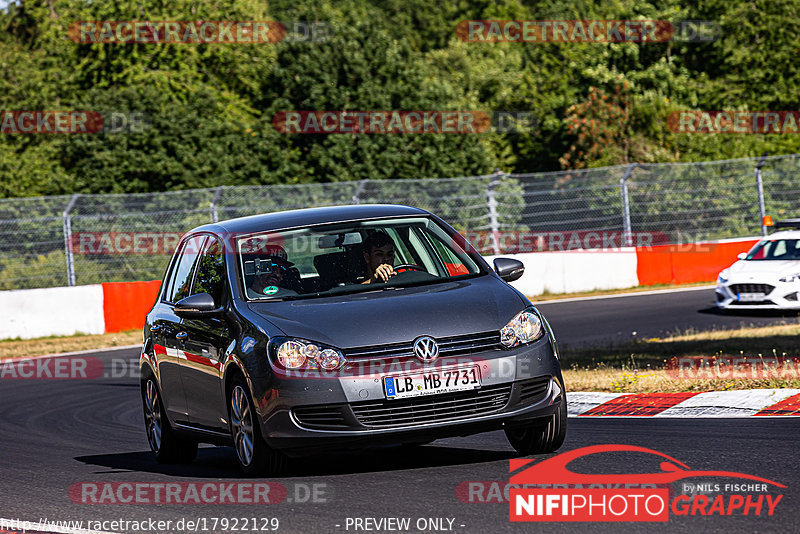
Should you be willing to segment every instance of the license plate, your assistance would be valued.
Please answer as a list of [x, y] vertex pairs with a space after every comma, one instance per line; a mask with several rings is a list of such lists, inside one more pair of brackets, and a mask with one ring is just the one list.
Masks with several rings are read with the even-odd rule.
[[738, 293], [738, 302], [753, 302], [760, 301], [764, 300], [766, 296], [765, 293]]
[[481, 378], [478, 366], [470, 366], [450, 369], [434, 369], [414, 374], [383, 377], [384, 388], [387, 399], [400, 399], [477, 389], [481, 387]]

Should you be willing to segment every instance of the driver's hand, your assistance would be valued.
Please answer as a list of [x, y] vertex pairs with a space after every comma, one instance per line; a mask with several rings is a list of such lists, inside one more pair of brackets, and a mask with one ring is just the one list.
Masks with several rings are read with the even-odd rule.
[[389, 278], [397, 274], [394, 270], [392, 265], [384, 264], [380, 264], [377, 268], [373, 276], [371, 281], [375, 283], [382, 282], [387, 282]]

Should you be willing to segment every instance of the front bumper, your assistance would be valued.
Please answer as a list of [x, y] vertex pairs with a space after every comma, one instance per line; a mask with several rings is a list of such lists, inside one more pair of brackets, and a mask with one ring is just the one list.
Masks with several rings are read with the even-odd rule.
[[[717, 307], [721, 309], [739, 310], [772, 309], [793, 309], [800, 310], [800, 285], [796, 282], [788, 283], [772, 280], [756, 283], [751, 280], [744, 281], [733, 278], [723, 283], [718, 280], [715, 292]], [[763, 298], [753, 301], [742, 299], [741, 294], [763, 294]]]
[[266, 394], [269, 398], [259, 399], [262, 433], [269, 445], [292, 456], [316, 453], [325, 450], [364, 448], [385, 443], [412, 443], [495, 430], [550, 417], [565, 402], [560, 367], [549, 340], [547, 336], [533, 344], [510, 350], [496, 350], [470, 355], [457, 365], [481, 365], [482, 384], [479, 390], [425, 396], [404, 400], [387, 400], [383, 390], [382, 371], [365, 376], [313, 379], [309, 378], [272, 380], [272, 391]]

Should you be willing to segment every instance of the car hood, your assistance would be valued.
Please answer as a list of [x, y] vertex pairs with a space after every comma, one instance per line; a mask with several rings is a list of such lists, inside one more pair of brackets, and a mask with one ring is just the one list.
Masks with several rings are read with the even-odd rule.
[[728, 270], [729, 277], [736, 277], [736, 279], [746, 279], [750, 276], [761, 277], [765, 276], [770, 277], [781, 276], [800, 273], [800, 261], [796, 260], [789, 260], [785, 261], [777, 260], [760, 260], [748, 261], [740, 260], [733, 264]]
[[253, 302], [247, 303], [250, 309], [276, 326], [287, 335], [343, 348], [404, 342], [410, 341], [421, 335], [442, 337], [498, 330], [527, 305], [516, 291], [493, 276], [485, 275], [472, 279], [446, 282], [414, 287], [291, 301]]

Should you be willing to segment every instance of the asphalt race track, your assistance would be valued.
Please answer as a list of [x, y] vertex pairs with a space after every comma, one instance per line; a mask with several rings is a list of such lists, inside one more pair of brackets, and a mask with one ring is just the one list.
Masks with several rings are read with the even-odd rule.
[[[797, 445], [800, 434], [800, 418], [680, 419], [571, 419], [563, 451], [591, 445], [613, 443], [642, 446], [670, 455], [697, 470], [738, 471], [786, 484], [773, 516], [671, 516], [669, 523], [567, 523], [510, 524], [508, 502], [481, 502], [509, 478], [508, 460], [515, 457], [502, 432], [438, 441], [423, 447], [391, 447], [355, 454], [328, 455], [293, 462], [289, 476], [269, 480], [286, 487], [286, 499], [274, 504], [83, 504], [72, 500], [69, 489], [83, 482], [99, 484], [110, 482], [187, 483], [248, 481], [238, 471], [231, 448], [202, 448], [193, 465], [159, 465], [150, 454], [144, 431], [137, 377], [124, 364], [138, 358], [135, 348], [92, 354], [104, 362], [106, 377], [89, 380], [0, 380], [0, 402], [4, 409], [0, 446], [2, 518], [26, 520], [162, 520], [234, 518], [278, 518], [278, 532], [399, 532], [387, 529], [355, 529], [355, 518], [410, 518], [412, 527], [406, 532], [528, 532], [532, 531], [667, 532], [800, 532], [800, 471], [797, 467]], [[575, 334], [582, 323], [586, 325], [586, 340], [599, 339], [604, 330], [624, 318], [630, 329], [649, 334], [687, 324], [736, 326], [740, 322], [780, 321], [780, 317], [759, 318], [707, 316], [701, 311], [708, 298], [702, 291], [659, 299], [644, 296], [542, 305], [561, 339]], [[620, 457], [613, 454], [580, 459], [574, 470], [587, 473], [660, 473], [658, 458], [637, 454]], [[418, 531], [414, 523], [442, 517], [443, 531], [430, 527]], [[456, 492], [472, 480], [473, 494]]]
[[652, 294], [631, 295], [561, 302], [553, 301], [536, 305], [551, 324], [560, 345], [611, 344], [632, 339], [654, 337], [691, 329], [697, 330], [732, 329], [748, 326], [765, 326], [784, 323], [798, 323], [798, 312], [761, 310], [732, 313], [724, 313], [717, 309], [714, 303], [714, 290], [709, 288]]

